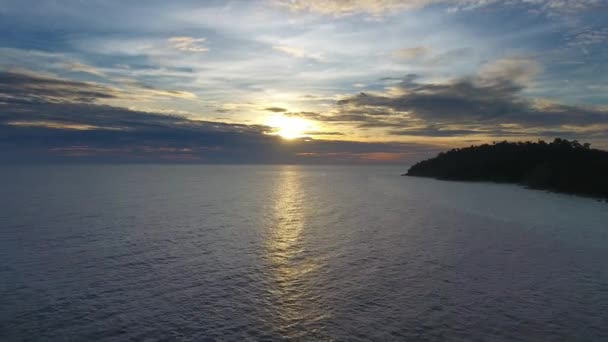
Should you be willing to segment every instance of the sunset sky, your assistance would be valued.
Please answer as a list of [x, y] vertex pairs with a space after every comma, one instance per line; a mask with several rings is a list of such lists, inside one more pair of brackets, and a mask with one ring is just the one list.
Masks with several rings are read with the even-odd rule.
[[310, 163], [411, 163], [448, 148], [501, 140], [578, 139], [599, 148], [608, 148], [608, 2], [604, 0], [368, 0], [150, 1], [0, 0], [0, 163], [86, 161], [129, 162]]

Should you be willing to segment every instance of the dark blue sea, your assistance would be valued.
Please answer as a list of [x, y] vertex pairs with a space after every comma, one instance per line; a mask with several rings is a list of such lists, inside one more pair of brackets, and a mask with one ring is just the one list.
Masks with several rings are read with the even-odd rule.
[[451, 182], [399, 176], [408, 168], [404, 167], [269, 166], [132, 165], [22, 166], [0, 167], [0, 341], [239, 341], [278, 340], [329, 341], [608, 341], [608, 204], [585, 198], [533, 190], [511, 185]]

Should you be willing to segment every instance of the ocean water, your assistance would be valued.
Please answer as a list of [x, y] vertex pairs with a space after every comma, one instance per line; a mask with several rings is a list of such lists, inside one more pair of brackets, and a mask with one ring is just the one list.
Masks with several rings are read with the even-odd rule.
[[120, 166], [25, 166], [0, 168], [0, 341], [241, 341], [245, 340], [427, 341], [608, 341], [608, 204], [572, 196], [529, 190], [513, 185], [450, 182], [400, 176], [405, 167], [124, 165]]

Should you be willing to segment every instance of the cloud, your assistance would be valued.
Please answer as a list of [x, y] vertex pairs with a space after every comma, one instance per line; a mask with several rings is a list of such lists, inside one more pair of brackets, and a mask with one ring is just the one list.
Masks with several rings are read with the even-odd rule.
[[124, 100], [128, 99], [140, 101], [153, 98], [169, 98], [192, 99], [196, 98], [195, 94], [185, 91], [159, 89], [137, 82], [125, 81], [124, 89], [91, 82], [72, 81], [50, 75], [19, 71], [0, 71], [0, 102], [59, 103], [89, 103], [112, 100]]
[[[164, 162], [251, 163], [368, 163], [372, 162], [391, 163], [403, 163], [437, 152], [431, 147], [418, 144], [390, 143], [372, 143], [317, 140], [309, 138], [284, 142], [279, 137], [269, 134], [271, 127], [189, 119], [182, 116], [138, 111], [95, 103], [96, 99], [108, 96], [122, 96], [118, 90], [112, 90], [82, 82], [68, 81], [19, 74], [3, 73], [0, 78], [0, 162], [54, 162], [69, 161], [106, 162]], [[338, 135], [337, 132], [315, 132], [319, 135]], [[380, 153], [390, 153], [393, 158], [379, 158]]]
[[462, 47], [449, 50], [434, 56], [426, 62], [430, 65], [438, 65], [453, 64], [457, 62], [470, 62], [472, 58], [471, 57], [475, 49], [468, 47]]
[[537, 5], [539, 9], [551, 13], [574, 13], [593, 9], [597, 9], [601, 7], [606, 7], [607, 3], [603, 0], [520, 0], [521, 2], [529, 4]]
[[78, 62], [70, 62], [68, 63], [63, 63], [62, 65], [64, 69], [74, 72], [80, 72], [89, 74], [101, 77], [106, 77], [106, 74], [98, 69], [92, 66]]
[[435, 5], [446, 5], [451, 11], [468, 10], [502, 3], [507, 6], [530, 6], [536, 11], [552, 15], [559, 14], [570, 14], [606, 6], [603, 0], [514, 0], [506, 2], [502, 2], [499, 0], [275, 0], [274, 2], [293, 11], [304, 11], [328, 15], [340, 16], [367, 13], [374, 15], [381, 15], [390, 12], [409, 10], [413, 10]]
[[310, 136], [341, 136], [345, 135], [344, 133], [335, 131], [306, 131], [308, 132], [304, 132], [303, 135]]
[[339, 15], [349, 15], [364, 12], [374, 14], [381, 14], [385, 12], [404, 9], [420, 8], [433, 3], [442, 2], [435, 0], [412, 0], [408, 1], [398, 0], [277, 0], [278, 5], [284, 6], [294, 11], [308, 11], [322, 14]]
[[323, 59], [321, 54], [315, 54], [309, 53], [303, 49], [301, 48], [291, 46], [283, 45], [274, 45], [273, 49], [284, 53], [297, 58], [304, 58], [313, 59], [319, 61]]
[[513, 117], [513, 113], [521, 113], [527, 111], [529, 104], [519, 96], [529, 80], [530, 73], [535, 70], [534, 63], [526, 60], [502, 60], [483, 67], [477, 78], [456, 80], [446, 83], [419, 83], [410, 77], [398, 85], [398, 95], [394, 96], [379, 94], [373, 94], [361, 93], [355, 96], [341, 100], [337, 103], [346, 111], [351, 112], [358, 110], [368, 115], [381, 114], [387, 114], [387, 109], [400, 113], [409, 113], [413, 116], [427, 121], [440, 122], [489, 120], [498, 118]]
[[567, 37], [567, 43], [569, 46], [573, 46], [582, 48], [594, 45], [601, 44], [608, 41], [608, 27], [601, 28], [583, 28], [571, 33]]
[[550, 132], [584, 136], [585, 132], [592, 132], [597, 135], [608, 131], [608, 112], [605, 108], [562, 104], [544, 100], [533, 100], [524, 95], [528, 87], [534, 84], [534, 78], [540, 71], [538, 64], [531, 60], [520, 58], [514, 58], [496, 61], [483, 66], [477, 75], [445, 82], [427, 83], [420, 82], [414, 75], [409, 75], [387, 93], [362, 93], [339, 100], [335, 109], [326, 113], [303, 112], [285, 114], [325, 122], [337, 122], [354, 125], [360, 128], [379, 128], [388, 129], [388, 134], [403, 136], [451, 137], [469, 135], [498, 136], [533, 136]]
[[67, 122], [57, 121], [42, 121], [31, 120], [27, 121], [7, 121], [4, 123], [10, 126], [27, 127], [36, 127], [53, 129], [70, 130], [122, 130], [122, 128], [116, 127], [112, 127], [96, 126], [88, 124], [80, 124]]
[[[89, 104], [50, 104], [15, 104], [4, 108], [0, 118], [0, 160], [4, 162], [66, 161], [147, 162], [171, 161], [219, 163], [329, 163], [410, 162], [437, 152], [436, 148], [419, 144], [391, 143], [373, 143], [308, 139], [285, 142], [276, 136], [265, 134], [271, 129], [264, 126], [190, 120], [182, 117], [135, 111], [114, 107]], [[372, 154], [394, 153], [395, 159], [374, 159]], [[320, 135], [338, 135], [338, 132], [316, 132]]]
[[430, 48], [423, 46], [419, 46], [415, 47], [403, 48], [393, 51], [393, 56], [404, 59], [414, 59], [427, 55], [431, 50]]
[[207, 52], [208, 48], [203, 44], [206, 42], [206, 38], [197, 38], [186, 36], [178, 36], [176, 37], [172, 37], [168, 39], [169, 43], [176, 49], [181, 51], [190, 52], [196, 52], [198, 53], [203, 52]]
[[159, 89], [159, 88], [142, 83], [138, 81], [127, 79], [122, 80], [122, 82], [126, 87], [125, 91], [132, 93], [137, 95], [134, 97], [141, 99], [151, 97], [166, 97], [184, 99], [191, 100], [197, 98], [196, 94], [187, 91]]
[[119, 95], [119, 90], [94, 83], [73, 81], [46, 76], [39, 76], [31, 74], [12, 72], [0, 72], [0, 101], [7, 102], [23, 101], [26, 102], [54, 102], [58, 103], [79, 102], [93, 102], [100, 99], [106, 99], [117, 98]]
[[267, 107], [269, 108], [265, 108], [264, 110], [277, 113], [286, 112], [287, 112], [287, 109], [278, 107]]
[[510, 82], [522, 86], [530, 85], [542, 71], [542, 67], [537, 61], [520, 57], [513, 58], [508, 58], [500, 59], [491, 63], [487, 63], [482, 66], [477, 77], [477, 82], [489, 85], [502, 82], [506, 83]]

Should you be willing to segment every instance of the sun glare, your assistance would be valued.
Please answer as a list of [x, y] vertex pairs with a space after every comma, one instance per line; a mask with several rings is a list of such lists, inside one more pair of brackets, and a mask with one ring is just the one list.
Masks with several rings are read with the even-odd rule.
[[312, 126], [310, 122], [304, 119], [300, 118], [289, 117], [283, 116], [274, 116], [269, 118], [267, 124], [275, 129], [275, 134], [285, 139], [293, 139], [300, 138], [305, 136], [307, 131], [311, 130]]

